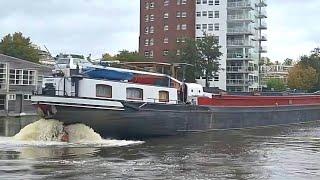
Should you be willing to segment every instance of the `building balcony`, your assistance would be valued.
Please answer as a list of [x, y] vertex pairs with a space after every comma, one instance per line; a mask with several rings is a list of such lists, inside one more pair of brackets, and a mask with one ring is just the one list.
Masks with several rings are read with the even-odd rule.
[[266, 30], [267, 28], [267, 23], [265, 21], [261, 21], [261, 24], [260, 22], [256, 22], [255, 29], [260, 30]]
[[265, 34], [261, 34], [263, 35], [253, 38], [254, 41], [267, 41], [267, 35]]
[[250, 1], [240, 1], [236, 2], [228, 2], [227, 7], [229, 9], [251, 9], [253, 10], [254, 8], [252, 4], [251, 5]]
[[250, 21], [254, 22], [254, 17], [252, 15], [244, 14], [236, 14], [234, 15], [228, 15], [227, 18], [228, 21]]
[[253, 56], [251, 53], [246, 54], [238, 53], [227, 53], [227, 59], [230, 60], [252, 60]]
[[227, 79], [226, 82], [227, 86], [249, 86], [250, 84], [248, 80], [240, 79]]
[[253, 47], [253, 45], [250, 41], [242, 40], [227, 40], [227, 47]]
[[249, 73], [254, 71], [254, 67], [252, 66], [228, 66], [226, 67], [227, 73]]
[[266, 9], [262, 8], [264, 9], [262, 9], [258, 12], [257, 13], [255, 16], [257, 17], [255, 18], [262, 18], [260, 19], [265, 18], [267, 18], [267, 13]]
[[266, 46], [262, 46], [261, 48], [260, 46], [259, 52], [262, 53], [267, 53], [267, 49]]
[[266, 7], [267, 5], [267, 0], [258, 0], [258, 2], [256, 4], [257, 7]]
[[228, 28], [227, 30], [227, 34], [230, 35], [243, 34], [252, 35], [254, 34], [253, 29], [249, 28]]

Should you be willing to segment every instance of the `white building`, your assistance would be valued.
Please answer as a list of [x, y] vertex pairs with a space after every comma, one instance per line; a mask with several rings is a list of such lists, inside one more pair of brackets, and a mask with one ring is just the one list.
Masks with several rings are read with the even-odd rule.
[[[265, 48], [262, 48], [261, 43], [262, 41], [266, 41], [266, 36], [260, 32], [267, 28], [264, 19], [266, 15], [265, 7], [267, 6], [265, 0], [196, 0], [196, 38], [198, 39], [204, 37], [204, 32], [219, 37], [219, 43], [222, 47], [220, 51], [223, 53], [220, 63], [221, 69], [222, 69], [216, 77], [210, 81], [210, 86], [215, 87], [229, 91], [252, 91], [259, 88], [259, 57], [261, 57], [261, 53], [266, 52]], [[203, 85], [205, 85], [205, 78], [201, 78], [196, 80]]]
[[[164, 1], [152, 0], [140, 0], [141, 15], [140, 22], [140, 35], [139, 50], [140, 54], [151, 61], [170, 62], [169, 54], [173, 54], [180, 55], [179, 44], [184, 43], [181, 39], [190, 38], [201, 39], [204, 35], [204, 33], [216, 36], [221, 46], [221, 51], [223, 54], [220, 61], [221, 69], [210, 82], [210, 86], [229, 91], [252, 91], [259, 88], [259, 61], [262, 53], [266, 52], [262, 45], [262, 41], [266, 41], [266, 36], [260, 32], [267, 28], [265, 22], [267, 5], [265, 0], [168, 0]], [[198, 83], [205, 85], [205, 77], [199, 77]]]

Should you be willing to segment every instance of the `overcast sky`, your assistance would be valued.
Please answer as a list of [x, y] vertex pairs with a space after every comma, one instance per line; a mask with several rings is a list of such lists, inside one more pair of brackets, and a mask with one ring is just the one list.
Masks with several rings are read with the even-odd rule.
[[[0, 0], [0, 37], [13, 32], [19, 31], [31, 38], [34, 43], [42, 47], [45, 44], [54, 55], [60, 52], [69, 53], [77, 53], [87, 55], [92, 52], [94, 58], [99, 58], [103, 52], [109, 52], [113, 54], [122, 49], [138, 50], [139, 24], [139, 0]], [[269, 40], [267, 44], [268, 52], [267, 56], [274, 60], [282, 60], [288, 57], [295, 59], [304, 54], [308, 54], [314, 47], [320, 46], [320, 0], [268, 0], [268, 29], [266, 32]]]

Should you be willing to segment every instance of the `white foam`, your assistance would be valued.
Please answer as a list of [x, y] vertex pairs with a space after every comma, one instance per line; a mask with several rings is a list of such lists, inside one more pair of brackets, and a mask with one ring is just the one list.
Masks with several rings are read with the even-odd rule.
[[[62, 122], [53, 119], [49, 120], [41, 119], [26, 126], [17, 134], [13, 137], [0, 137], [0, 146], [7, 145], [15, 147], [19, 146], [20, 147], [32, 146], [41, 147], [52, 146], [75, 147], [113, 147], [135, 145], [144, 143], [141, 141], [134, 141], [120, 140], [104, 139], [97, 133], [91, 128], [83, 124], [75, 124], [64, 127]], [[63, 134], [64, 130], [68, 133], [69, 141], [67, 142], [62, 142], [61, 137]]]

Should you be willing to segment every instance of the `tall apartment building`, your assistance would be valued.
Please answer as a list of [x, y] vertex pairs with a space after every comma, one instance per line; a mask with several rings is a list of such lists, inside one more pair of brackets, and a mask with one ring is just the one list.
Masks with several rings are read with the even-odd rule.
[[[261, 32], [267, 28], [265, 21], [266, 15], [265, 8], [267, 5], [265, 0], [140, 0], [140, 26], [139, 53], [152, 61], [170, 62], [170, 54], [180, 55], [179, 44], [184, 43], [186, 38], [202, 39], [205, 33], [215, 36], [222, 47], [220, 50], [223, 54], [220, 62], [222, 70], [210, 82], [210, 86], [230, 91], [251, 91], [259, 88], [259, 69], [258, 65], [261, 58], [261, 53], [265, 53], [266, 49], [262, 46], [262, 42], [266, 40], [266, 36]], [[205, 78], [199, 77], [198, 82], [205, 85]]]

